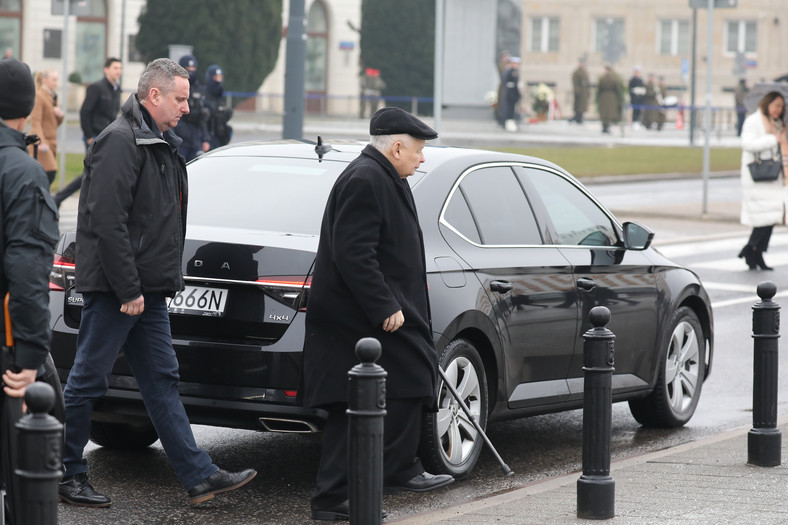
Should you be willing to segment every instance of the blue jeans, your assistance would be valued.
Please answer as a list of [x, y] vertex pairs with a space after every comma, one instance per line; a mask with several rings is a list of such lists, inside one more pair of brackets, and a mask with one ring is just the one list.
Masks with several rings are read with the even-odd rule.
[[186, 413], [178, 393], [179, 376], [177, 359], [173, 348], [166, 300], [163, 294], [144, 294], [144, 312], [137, 316], [130, 316], [120, 312], [121, 303], [113, 293], [92, 292], [83, 294], [84, 303], [75, 359], [64, 393], [66, 409], [65, 444], [63, 460], [66, 476], [87, 472], [87, 463], [83, 456], [83, 450], [89, 438], [92, 412], [95, 403], [108, 389], [108, 378], [119, 353], [122, 349], [136, 380], [151, 420], [179, 481], [187, 491], [218, 470], [206, 452], [197, 447]]

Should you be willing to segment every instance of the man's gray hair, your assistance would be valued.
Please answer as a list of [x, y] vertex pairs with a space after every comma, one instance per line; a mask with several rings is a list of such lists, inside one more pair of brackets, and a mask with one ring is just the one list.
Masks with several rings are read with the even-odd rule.
[[163, 95], [167, 95], [175, 86], [175, 77], [178, 76], [188, 79], [190, 74], [181, 66], [177, 63], [167, 58], [159, 58], [149, 63], [138, 81], [137, 95], [141, 103], [145, 101], [152, 88], [156, 88], [160, 90]]
[[396, 141], [400, 141], [409, 144], [412, 139], [409, 134], [395, 134], [393, 135], [371, 135], [369, 142], [370, 145], [382, 153], [387, 153]]

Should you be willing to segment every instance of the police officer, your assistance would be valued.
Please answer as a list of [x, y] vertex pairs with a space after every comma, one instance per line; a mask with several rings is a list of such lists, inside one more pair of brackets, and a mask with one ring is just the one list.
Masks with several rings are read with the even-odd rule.
[[210, 148], [210, 138], [207, 126], [209, 115], [209, 110], [205, 105], [202, 88], [197, 77], [197, 59], [192, 55], [187, 54], [180, 58], [179, 64], [187, 70], [189, 74], [190, 93], [189, 98], [189, 113], [183, 116], [174, 131], [183, 141], [177, 150], [188, 162], [203, 152], [207, 152]]
[[223, 80], [223, 71], [220, 66], [215, 64], [208, 67], [206, 71], [206, 83], [204, 93], [204, 102], [209, 111], [208, 129], [210, 137], [210, 148], [212, 149], [229, 144], [233, 130], [228, 121], [232, 118], [233, 110], [228, 106], [224, 95]]
[[[6, 422], [21, 418], [21, 403], [26, 389], [43, 371], [43, 366], [49, 351], [49, 324], [48, 275], [52, 267], [54, 247], [58, 237], [57, 210], [49, 194], [49, 184], [43, 167], [26, 152], [27, 141], [23, 131], [35, 100], [35, 86], [29, 67], [15, 58], [0, 60], [0, 201], [2, 205], [0, 209], [0, 300], [10, 293], [9, 310], [15, 344], [12, 356], [3, 348], [2, 387], [0, 391], [0, 411], [7, 411], [1, 416]], [[1, 459], [0, 484], [5, 489], [10, 488], [13, 456], [9, 451], [13, 445], [12, 437], [4, 434], [0, 436]], [[11, 327], [2, 326], [4, 331]]]

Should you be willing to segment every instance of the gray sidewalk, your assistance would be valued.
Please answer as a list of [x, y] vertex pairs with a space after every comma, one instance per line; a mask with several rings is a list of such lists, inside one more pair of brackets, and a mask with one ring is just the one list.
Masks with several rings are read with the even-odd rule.
[[[615, 482], [615, 517], [602, 522], [621, 524], [709, 525], [730, 524], [788, 524], [788, 466], [762, 467], [747, 465], [747, 435], [750, 428], [742, 428], [671, 448], [615, 462], [611, 466], [611, 476]], [[437, 524], [489, 525], [516, 524], [520, 525], [567, 524], [588, 523], [592, 521], [577, 518], [577, 482], [581, 472], [549, 479], [513, 490], [440, 510], [430, 511], [387, 523], [418, 525]], [[781, 420], [778, 427], [783, 435], [788, 428], [788, 420]], [[783, 436], [782, 457], [785, 462], [788, 442]]]

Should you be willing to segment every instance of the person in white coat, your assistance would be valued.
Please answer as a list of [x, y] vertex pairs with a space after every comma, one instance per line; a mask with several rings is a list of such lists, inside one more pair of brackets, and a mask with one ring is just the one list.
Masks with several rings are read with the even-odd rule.
[[762, 159], [777, 159], [781, 153], [783, 159], [788, 160], [788, 144], [786, 136], [785, 115], [785, 100], [779, 92], [769, 92], [759, 102], [758, 109], [746, 118], [742, 128], [741, 139], [742, 147], [741, 180], [743, 195], [740, 223], [754, 227], [747, 243], [737, 256], [744, 259], [750, 269], [773, 270], [764, 262], [763, 253], [767, 250], [774, 224], [785, 224], [786, 204], [788, 200], [788, 191], [786, 187], [785, 164], [778, 180], [757, 182], [753, 180], [748, 166], [758, 155]]

